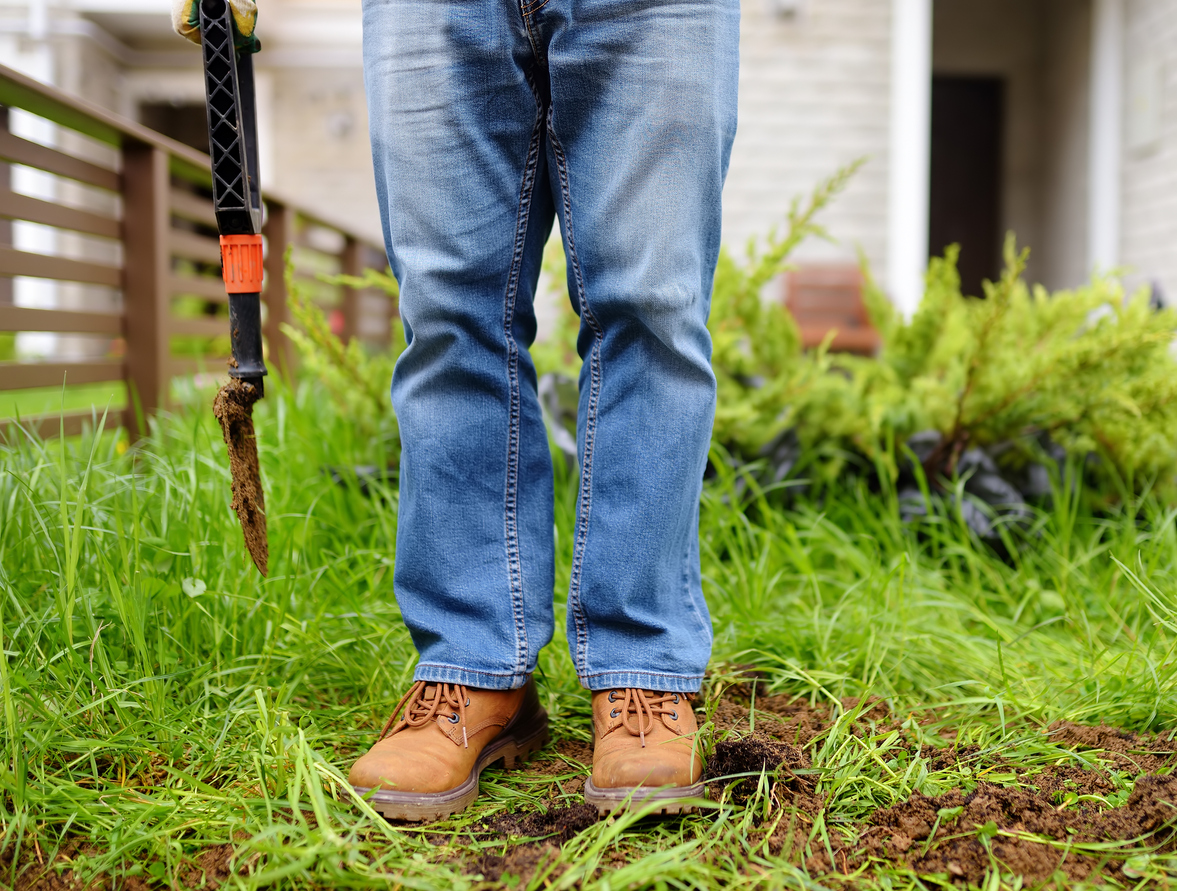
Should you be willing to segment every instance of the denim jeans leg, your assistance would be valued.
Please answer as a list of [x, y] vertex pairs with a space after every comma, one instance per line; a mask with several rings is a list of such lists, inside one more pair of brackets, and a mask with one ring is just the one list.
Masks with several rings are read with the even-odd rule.
[[521, 687], [552, 633], [553, 547], [552, 467], [528, 347], [535, 337], [534, 297], [542, 251], [554, 217], [546, 165], [544, 103], [536, 88], [533, 51], [515, 0], [363, 0], [364, 66], [377, 185], [389, 259], [401, 288], [400, 309], [409, 343], [395, 370], [391, 394], [403, 437], [394, 583], [397, 600], [420, 656], [415, 679], [500, 689]]
[[711, 344], [706, 323], [720, 239], [720, 199], [736, 125], [739, 5], [735, 0], [552, 0], [526, 18], [534, 45], [541, 47], [550, 84], [549, 165], [569, 262], [569, 286], [582, 314], [579, 349], [583, 359], [578, 433], [581, 476], [568, 614], [568, 639], [580, 680], [592, 690], [631, 686], [673, 692], [697, 691], [710, 655], [711, 627], [699, 577], [698, 506], [714, 415], [715, 381], [710, 365]]

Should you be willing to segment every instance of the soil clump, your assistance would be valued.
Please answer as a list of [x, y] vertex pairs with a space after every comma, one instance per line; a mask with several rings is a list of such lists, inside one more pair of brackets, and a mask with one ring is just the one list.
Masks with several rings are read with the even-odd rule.
[[507, 813], [498, 815], [485, 822], [477, 833], [480, 838], [500, 839], [509, 844], [499, 853], [488, 852], [465, 863], [463, 871], [469, 875], [480, 875], [484, 881], [499, 882], [506, 876], [528, 879], [558, 857], [561, 846], [598, 821], [598, 813], [596, 807], [586, 804], [557, 806], [545, 811], [526, 814]]
[[214, 401], [213, 411], [221, 426], [230, 461], [232, 500], [231, 505], [237, 515], [242, 529], [245, 546], [258, 570], [266, 577], [268, 569], [268, 547], [263, 486], [261, 482], [255, 432], [252, 420], [253, 406], [261, 396], [260, 388], [232, 377], [218, 392]]

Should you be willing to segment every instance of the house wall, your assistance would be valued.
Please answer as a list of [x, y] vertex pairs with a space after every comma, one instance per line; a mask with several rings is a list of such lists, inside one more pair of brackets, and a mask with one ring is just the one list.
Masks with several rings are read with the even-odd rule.
[[1157, 283], [1170, 304], [1177, 303], [1177, 0], [1128, 0], [1126, 28], [1126, 66], [1125, 137], [1121, 261], [1128, 269], [1128, 284]]
[[1044, 156], [1042, 244], [1039, 249], [1041, 281], [1052, 289], [1075, 287], [1087, 279], [1090, 273], [1087, 240], [1090, 77], [1092, 8], [1090, 0], [1047, 0], [1045, 41], [1043, 50], [1044, 68], [1043, 148]]
[[768, 0], [746, 0], [742, 5], [739, 122], [724, 198], [723, 242], [741, 254], [747, 240], [783, 223], [793, 197], [807, 194], [819, 180], [860, 156], [870, 160], [820, 220], [841, 243], [833, 246], [815, 239], [801, 247], [799, 257], [855, 260], [858, 245], [865, 251], [876, 277], [885, 281], [890, 86], [890, 3], [877, 0], [810, 0], [796, 20], [780, 18], [771, 11]]
[[373, 173], [363, 81], [358, 69], [322, 68], [306, 70], [287, 69], [271, 72], [272, 112], [269, 134], [274, 171], [273, 188], [284, 195], [297, 196], [298, 202], [330, 221], [345, 222], [380, 245], [383, 241]]

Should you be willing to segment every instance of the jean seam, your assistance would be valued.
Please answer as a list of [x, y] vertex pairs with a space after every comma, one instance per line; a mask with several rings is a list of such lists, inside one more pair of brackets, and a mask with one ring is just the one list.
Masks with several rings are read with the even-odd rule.
[[569, 600], [576, 630], [576, 665], [578, 673], [584, 675], [587, 671], [588, 622], [581, 598], [581, 579], [592, 501], [592, 476], [597, 410], [601, 385], [600, 351], [603, 333], [588, 303], [580, 262], [576, 253], [572, 216], [571, 198], [566, 156], [554, 128], [551, 111], [549, 107], [547, 123], [548, 134], [557, 163], [568, 254], [574, 275], [578, 300], [582, 315], [592, 332], [593, 342], [589, 352], [590, 388], [585, 420], [585, 441], [581, 475], [576, 532], [569, 590]]
[[436, 662], [420, 662], [416, 667], [417, 669], [426, 668], [436, 668], [476, 675], [481, 675], [493, 677], [510, 678], [518, 678], [525, 675], [515, 671], [507, 672], [497, 672], [486, 670], [474, 669], [448, 663]]
[[530, 214], [530, 208], [543, 130], [543, 107], [537, 103], [537, 117], [530, 142], [519, 191], [519, 204], [511, 265], [504, 297], [503, 333], [508, 352], [508, 375], [510, 404], [504, 506], [505, 543], [512, 611], [516, 634], [516, 662], [514, 674], [521, 675], [526, 672], [529, 650], [524, 606], [521, 554], [518, 525], [518, 497], [521, 425], [521, 398], [519, 378], [519, 348], [513, 332], [513, 327], [520, 274]]
[[606, 671], [592, 672], [578, 672], [578, 677], [585, 679], [600, 677], [604, 676], [625, 674], [688, 680], [694, 680], [703, 678], [705, 674], [696, 674], [661, 672], [632, 669], [618, 669]]
[[[523, 0], [519, 0], [518, 6], [531, 48], [537, 64], [541, 65], [545, 64], [545, 57], [540, 48], [540, 43], [537, 39], [533, 27], [532, 15], [548, 1], [542, 0], [538, 7]], [[529, 79], [529, 84], [535, 93], [535, 88]]]

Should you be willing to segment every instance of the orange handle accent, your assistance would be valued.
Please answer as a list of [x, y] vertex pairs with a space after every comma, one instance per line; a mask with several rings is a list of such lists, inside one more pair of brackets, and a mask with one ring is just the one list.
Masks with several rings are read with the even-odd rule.
[[228, 294], [245, 293], [261, 293], [264, 269], [262, 235], [220, 235], [223, 280]]

